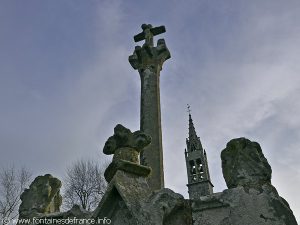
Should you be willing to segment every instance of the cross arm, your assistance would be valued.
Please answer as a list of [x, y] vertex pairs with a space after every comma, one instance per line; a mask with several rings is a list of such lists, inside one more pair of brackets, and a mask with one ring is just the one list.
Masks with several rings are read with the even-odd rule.
[[166, 31], [165, 26], [158, 26], [160, 27], [151, 28], [150, 30], [153, 35], [154, 36], [158, 35], [162, 33], [165, 33]]
[[144, 26], [147, 28], [143, 29], [143, 32], [140, 33], [134, 36], [134, 41], [137, 42], [144, 40], [146, 38], [145, 35], [145, 30], [148, 29], [149, 29], [152, 35], [155, 36], [160, 34], [166, 32], [165, 26], [161, 26], [152, 28]]
[[143, 32], [140, 33], [134, 36], [134, 41], [137, 42], [141, 41], [145, 39], [145, 33]]

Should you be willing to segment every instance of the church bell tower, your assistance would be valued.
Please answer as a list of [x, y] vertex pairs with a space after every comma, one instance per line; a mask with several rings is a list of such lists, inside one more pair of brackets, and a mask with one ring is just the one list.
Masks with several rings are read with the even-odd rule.
[[188, 106], [189, 116], [189, 136], [186, 140], [187, 149], [185, 149], [185, 155], [187, 171], [188, 181], [188, 191], [190, 199], [198, 199], [202, 196], [209, 195], [213, 193], [213, 185], [210, 178], [207, 159], [206, 152], [203, 148], [200, 139], [197, 135], [194, 126], [190, 111], [190, 106]]

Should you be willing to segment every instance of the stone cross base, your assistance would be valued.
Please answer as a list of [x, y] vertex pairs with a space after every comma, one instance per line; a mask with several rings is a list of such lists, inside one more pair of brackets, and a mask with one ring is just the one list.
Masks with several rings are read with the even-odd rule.
[[151, 168], [146, 166], [140, 165], [129, 161], [123, 160], [117, 160], [119, 161], [114, 161], [109, 165], [105, 171], [104, 176], [107, 182], [109, 183], [112, 179], [118, 170], [119, 170], [133, 174], [138, 176], [147, 177], [151, 174]]

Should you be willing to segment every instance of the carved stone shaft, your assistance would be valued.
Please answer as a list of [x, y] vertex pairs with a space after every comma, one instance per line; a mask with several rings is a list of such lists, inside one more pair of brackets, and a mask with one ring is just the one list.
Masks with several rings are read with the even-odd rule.
[[152, 168], [152, 176], [149, 181], [151, 187], [155, 190], [160, 189], [164, 187], [163, 160], [162, 134], [161, 125], [160, 93], [159, 80], [159, 72], [154, 72], [149, 69], [145, 69], [144, 71], [140, 72], [141, 82], [141, 94], [140, 129], [144, 132], [149, 134], [152, 138], [152, 143], [141, 152], [141, 164], [149, 166]]

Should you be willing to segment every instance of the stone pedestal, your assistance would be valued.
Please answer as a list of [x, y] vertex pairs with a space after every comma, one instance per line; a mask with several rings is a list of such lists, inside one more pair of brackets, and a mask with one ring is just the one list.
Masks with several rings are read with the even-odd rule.
[[150, 144], [150, 136], [140, 131], [132, 132], [120, 124], [115, 127], [113, 136], [109, 137], [103, 149], [104, 154], [114, 154], [112, 163], [107, 168], [104, 175], [109, 184], [107, 190], [97, 208], [94, 212], [92, 218], [96, 221], [106, 218], [109, 220], [109, 224], [120, 225], [191, 225], [191, 213], [189, 201], [185, 200], [182, 195], [175, 193], [168, 189], [161, 189], [154, 192], [149, 184], [148, 176], [151, 172], [151, 168], [139, 164], [138, 155], [144, 148]]
[[96, 220], [106, 218], [112, 223], [109, 224], [120, 225], [192, 225], [192, 216], [189, 201], [184, 199], [182, 195], [176, 193], [169, 189], [165, 188], [154, 192], [151, 190], [145, 177], [119, 170], [116, 173], [110, 183], [106, 192], [97, 208], [94, 212], [92, 217]]
[[151, 168], [133, 163], [125, 160], [120, 160], [116, 162], [112, 162], [105, 171], [104, 175], [107, 182], [110, 182], [118, 170], [126, 172], [137, 175], [137, 176], [148, 177], [151, 172]]

